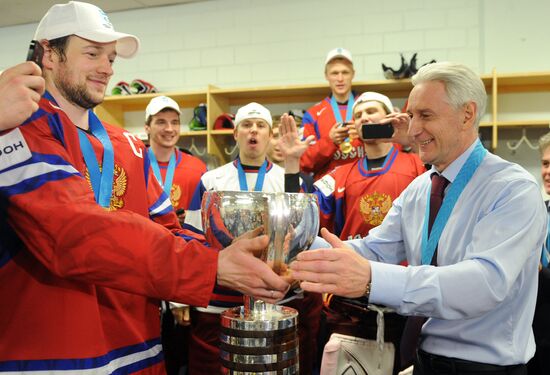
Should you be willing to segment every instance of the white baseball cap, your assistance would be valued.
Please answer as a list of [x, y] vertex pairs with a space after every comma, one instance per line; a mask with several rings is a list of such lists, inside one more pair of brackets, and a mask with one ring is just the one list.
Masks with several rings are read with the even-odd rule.
[[357, 105], [370, 101], [376, 101], [381, 103], [384, 107], [388, 115], [389, 114], [394, 112], [393, 105], [389, 98], [382, 94], [375, 92], [365, 92], [358, 97], [354, 102], [352, 109], [352, 112], [354, 112]]
[[178, 114], [182, 114], [181, 113], [179, 106], [174, 100], [166, 96], [157, 96], [150, 101], [146, 108], [145, 115], [145, 121], [147, 121], [149, 117], [157, 114], [165, 108], [169, 108], [175, 110]]
[[258, 118], [263, 120], [267, 122], [271, 128], [272, 124], [272, 119], [270, 111], [265, 107], [255, 102], [252, 102], [238, 109], [235, 118], [235, 126], [237, 126], [244, 120], [254, 118]]
[[325, 65], [332, 61], [334, 59], [338, 58], [342, 58], [348, 60], [352, 65], [353, 63], [351, 52], [346, 49], [339, 47], [328, 52], [325, 62]]
[[71, 35], [75, 35], [85, 39], [100, 43], [108, 43], [116, 41], [116, 50], [118, 55], [125, 58], [132, 58], [138, 51], [140, 42], [136, 36], [115, 31], [106, 14], [97, 6], [87, 3], [75, 1], [71, 1], [66, 4], [57, 4], [52, 6], [40, 22], [35, 32], [34, 39], [39, 41], [44, 39], [51, 40]]

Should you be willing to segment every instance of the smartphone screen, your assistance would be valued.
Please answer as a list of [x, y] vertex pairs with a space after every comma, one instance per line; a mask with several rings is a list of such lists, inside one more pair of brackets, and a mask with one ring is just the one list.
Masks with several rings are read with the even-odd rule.
[[361, 134], [363, 139], [372, 139], [391, 138], [394, 132], [394, 129], [390, 122], [387, 124], [366, 124], [362, 125], [361, 130]]
[[27, 61], [32, 61], [42, 68], [42, 60], [44, 51], [42, 46], [38, 41], [34, 40], [32, 40], [30, 44], [29, 49], [27, 55]]

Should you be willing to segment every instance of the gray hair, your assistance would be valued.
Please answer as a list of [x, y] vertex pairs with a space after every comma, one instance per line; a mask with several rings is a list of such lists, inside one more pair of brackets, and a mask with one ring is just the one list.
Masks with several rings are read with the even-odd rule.
[[479, 76], [466, 66], [462, 64], [450, 62], [440, 62], [426, 65], [420, 68], [416, 74], [412, 77], [412, 82], [413, 86], [426, 82], [433, 81], [440, 81], [444, 84], [449, 103], [454, 109], [459, 109], [467, 103], [472, 101], [476, 103], [477, 113], [474, 126], [477, 128], [486, 109], [487, 99], [487, 94], [483, 83]]
[[550, 147], [550, 133], [547, 133], [540, 137], [538, 142], [540, 154], [542, 155], [547, 148]]

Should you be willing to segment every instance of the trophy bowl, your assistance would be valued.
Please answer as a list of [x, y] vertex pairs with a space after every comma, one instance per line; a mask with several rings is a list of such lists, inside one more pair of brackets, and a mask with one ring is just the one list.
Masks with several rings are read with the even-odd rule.
[[264, 234], [268, 235], [269, 239], [268, 247], [258, 256], [272, 268], [274, 272], [282, 276], [286, 274], [288, 264], [293, 261], [300, 252], [308, 248], [315, 238], [319, 230], [319, 210], [317, 200], [314, 194], [294, 193], [277, 193], [226, 191], [209, 191], [204, 193], [202, 204], [202, 216], [204, 232], [208, 242], [215, 247], [224, 248], [236, 241], [243, 238], [251, 238]]
[[[271, 267], [275, 273], [284, 276], [287, 272], [289, 263], [293, 261], [300, 252], [308, 248], [314, 240], [319, 230], [319, 209], [316, 195], [299, 193], [276, 193], [225, 191], [209, 191], [204, 194], [202, 202], [202, 215], [203, 227], [206, 239], [212, 246], [222, 249], [241, 239], [254, 237], [264, 234], [269, 237], [268, 246], [257, 256]], [[244, 296], [244, 305], [226, 310], [221, 316], [220, 355], [224, 374], [299, 374], [299, 343], [297, 330], [298, 314], [296, 310], [286, 306], [269, 304], [249, 296]]]

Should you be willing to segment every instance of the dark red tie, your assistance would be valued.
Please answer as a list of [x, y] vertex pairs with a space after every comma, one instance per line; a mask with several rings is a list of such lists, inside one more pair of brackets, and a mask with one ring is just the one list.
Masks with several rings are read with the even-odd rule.
[[[450, 182], [444, 177], [434, 172], [431, 177], [432, 181], [431, 191], [430, 196], [430, 207], [429, 220], [428, 231], [430, 234], [434, 222], [443, 200], [444, 194], [445, 189]], [[435, 263], [434, 259], [431, 260], [433, 265]]]
[[[413, 364], [422, 326], [427, 318], [419, 316], [412, 316], [408, 317], [404, 328], [400, 345], [400, 360], [401, 368], [406, 368]], [[430, 209], [428, 227], [428, 233], [430, 233], [434, 222], [443, 200], [445, 188], [446, 188], [449, 182], [446, 178], [434, 172], [431, 177], [432, 183], [430, 197]], [[436, 265], [437, 261], [437, 249], [436, 247], [431, 263], [432, 265]]]

